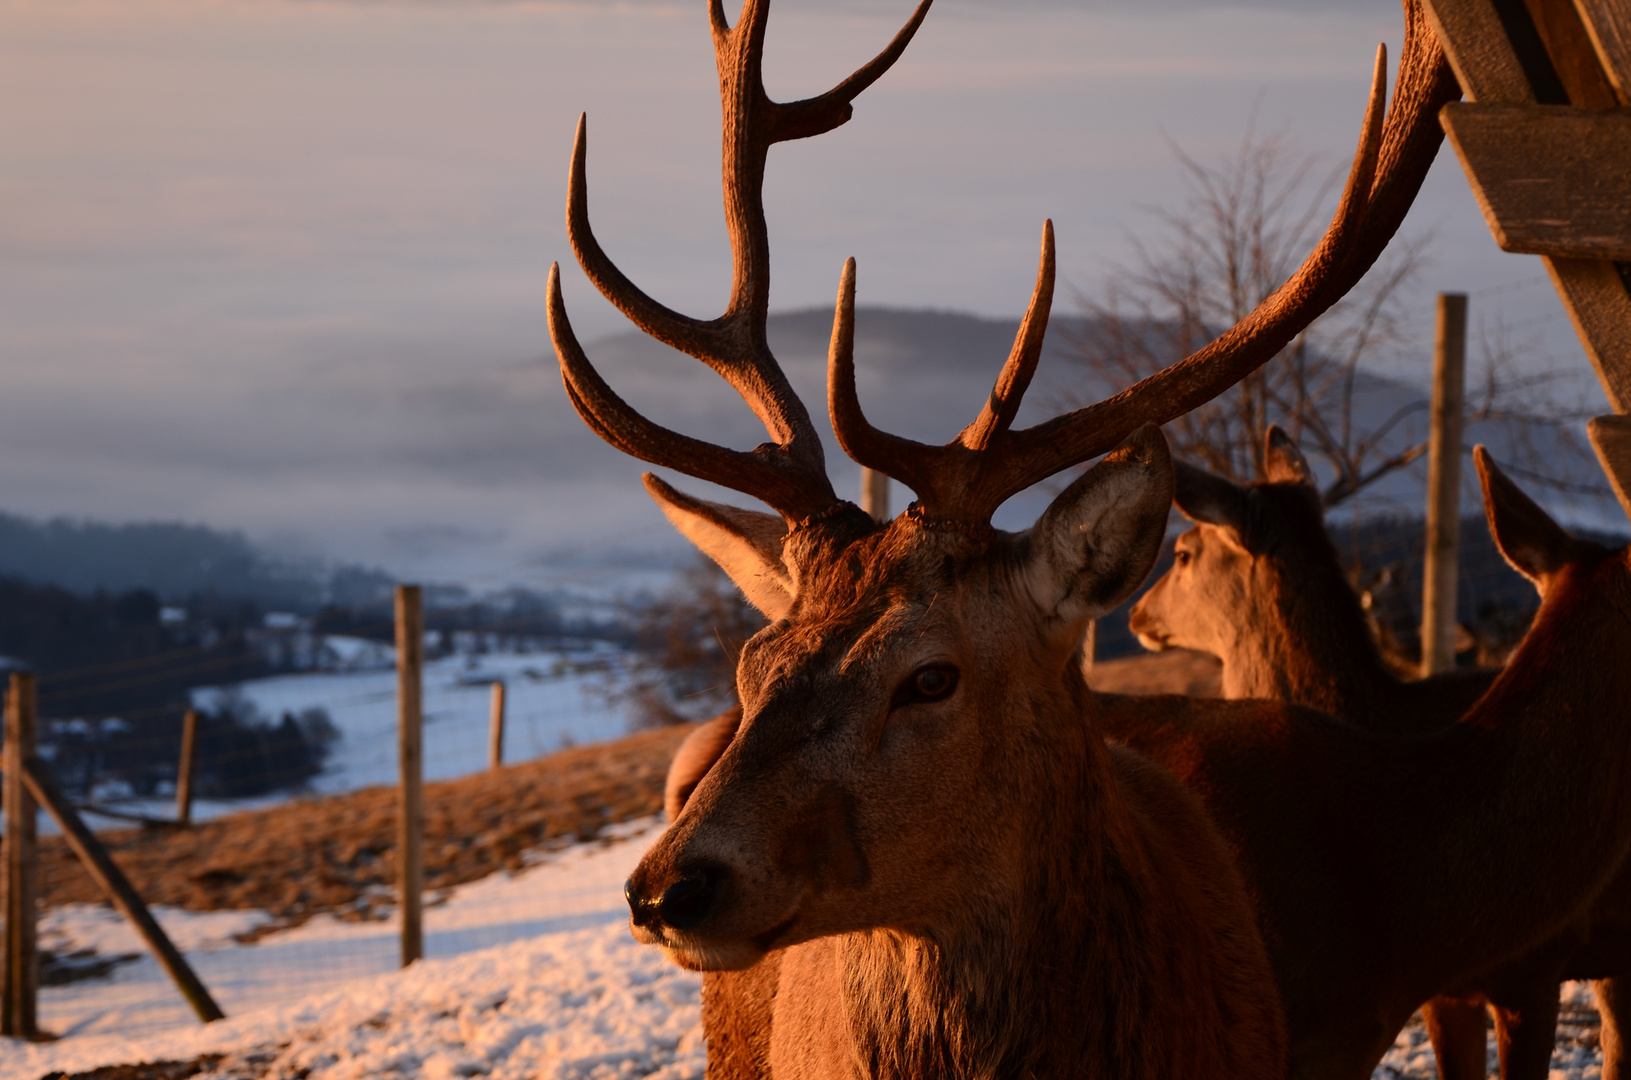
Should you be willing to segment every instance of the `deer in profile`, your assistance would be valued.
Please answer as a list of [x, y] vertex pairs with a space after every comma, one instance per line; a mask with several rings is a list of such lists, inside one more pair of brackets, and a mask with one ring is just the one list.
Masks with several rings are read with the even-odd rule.
[[[1265, 442], [1265, 481], [1245, 486], [1177, 461], [1174, 504], [1197, 524], [1175, 541], [1175, 563], [1130, 612], [1130, 626], [1148, 648], [1192, 647], [1221, 658], [1226, 696], [1271, 698], [1310, 705], [1379, 731], [1426, 732], [1456, 721], [1495, 678], [1494, 671], [1464, 671], [1407, 683], [1393, 677], [1382, 661], [1326, 531], [1312, 470], [1285, 432], [1272, 427]], [[1620, 874], [1593, 904], [1585, 937], [1576, 927], [1563, 937], [1477, 977], [1422, 1008], [1445, 1080], [1482, 1080], [1486, 1064], [1484, 1001], [1492, 1006], [1502, 1073], [1506, 1080], [1543, 1080], [1550, 1070], [1560, 979], [1598, 978], [1606, 1076], [1620, 1077], [1621, 1030], [1631, 1019], [1612, 972], [1631, 973], [1631, 874]], [[1511, 564], [1539, 586], [1556, 567], [1534, 555], [1570, 551], [1561, 531], [1480, 451], [1478, 458], [1492, 530]], [[1522, 527], [1547, 542], [1522, 541], [1515, 534]]]
[[[646, 487], [674, 525], [722, 566], [772, 623], [745, 645], [738, 670], [742, 720], [626, 886], [635, 935], [704, 972], [711, 1071], [806, 1076], [1260, 1077], [1283, 1073], [1286, 1047], [1279, 1000], [1252, 906], [1214, 824], [1167, 771], [1102, 737], [1104, 707], [1080, 677], [1079, 644], [1086, 622], [1124, 598], [1147, 573], [1160, 542], [1171, 495], [1170, 460], [1155, 425], [1209, 399], [1267, 360], [1364, 274], [1398, 226], [1442, 138], [1434, 117], [1455, 83], [1415, 6], [1393, 108], [1384, 117], [1381, 57], [1351, 175], [1329, 230], [1296, 273], [1255, 311], [1197, 354], [1103, 403], [1018, 431], [1011, 425], [1040, 355], [1054, 283], [1052, 226], [1045, 228], [1038, 282], [1012, 351], [980, 416], [946, 447], [926, 446], [874, 429], [857, 402], [853, 356], [855, 266], [844, 268], [829, 363], [829, 405], [840, 444], [851, 457], [910, 486], [919, 499], [886, 525], [833, 494], [816, 430], [767, 346], [768, 244], [761, 190], [770, 145], [827, 131], [850, 118], [852, 100], [898, 57], [929, 8], [926, 1], [880, 56], [825, 95], [784, 105], [766, 98], [759, 73], [768, 2], [748, 0], [733, 27], [716, 0], [709, 7], [724, 108], [724, 190], [735, 272], [727, 313], [710, 322], [679, 315], [642, 293], [607, 257], [588, 226], [584, 122], [574, 149], [566, 219], [575, 254], [595, 286], [647, 333], [707, 363], [733, 385], [766, 426], [771, 441], [736, 452], [668, 430], [630, 408], [592, 368], [568, 322], [557, 268], [549, 281], [550, 330], [570, 398], [595, 433], [634, 456], [756, 497], [773, 515], [695, 499], [648, 475]], [[993, 529], [990, 515], [1015, 492], [1109, 450], [1110, 455], [1068, 487], [1026, 533]], [[1256, 706], [1284, 719], [1295, 710]]]
[[1461, 670], [1416, 681], [1399, 680], [1385, 663], [1324, 524], [1322, 500], [1312, 469], [1289, 435], [1272, 424], [1264, 437], [1264, 482], [1244, 486], [1181, 461], [1175, 461], [1175, 506], [1196, 524], [1174, 541], [1174, 564], [1131, 609], [1128, 625], [1147, 649], [1187, 648], [1209, 653], [1223, 661], [1222, 684], [1224, 697], [1284, 700], [1316, 708], [1340, 719], [1399, 734], [1423, 733], [1453, 722], [1487, 690], [1496, 674], [1493, 670]]

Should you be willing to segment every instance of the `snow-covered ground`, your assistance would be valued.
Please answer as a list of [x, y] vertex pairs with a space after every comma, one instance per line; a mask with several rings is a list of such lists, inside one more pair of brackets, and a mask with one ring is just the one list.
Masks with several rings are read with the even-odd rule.
[[[700, 1077], [706, 1056], [700, 1029], [699, 979], [669, 964], [658, 951], [637, 945], [628, 932], [620, 885], [658, 831], [650, 819], [617, 828], [603, 842], [579, 845], [540, 858], [518, 875], [499, 874], [432, 898], [426, 913], [426, 960], [400, 971], [395, 921], [347, 923], [325, 916], [245, 945], [233, 937], [269, 920], [259, 912], [190, 913], [160, 909], [159, 917], [217, 997], [229, 1019], [204, 1027], [197, 1024], [156, 964], [147, 956], [115, 968], [112, 977], [44, 989], [40, 1004], [42, 1026], [65, 1036], [57, 1042], [31, 1045], [0, 1039], [0, 1080], [36, 1080], [54, 1070], [77, 1071], [108, 1064], [181, 1059], [217, 1052], [231, 1061], [276, 1061], [268, 1075], [337, 1080], [370, 1077], [618, 1078], [655, 1077], [665, 1080]], [[103, 907], [77, 905], [53, 910], [41, 926], [45, 945], [64, 950], [92, 948], [103, 956], [143, 952], [133, 932]], [[1419, 1023], [1406, 1030], [1376, 1072], [1376, 1080], [1434, 1077], [1431, 1054]], [[1550, 1080], [1599, 1080], [1601, 1057], [1589, 1037], [1560, 1039]], [[1590, 1008], [1590, 987], [1567, 983], [1563, 992], [1566, 1013]]]
[[[499, 874], [454, 890], [425, 911], [425, 961], [398, 970], [396, 921], [347, 923], [325, 916], [245, 945], [231, 937], [267, 920], [256, 912], [197, 914], [162, 909], [157, 913], [229, 1017], [200, 1027], [151, 957], [118, 967], [111, 978], [42, 989], [39, 1021], [63, 1039], [36, 1045], [0, 1040], [0, 1079], [34, 1080], [53, 1070], [75, 1071], [121, 1062], [186, 1059], [205, 1053], [276, 1052], [295, 1071], [310, 1066], [313, 1080], [379, 1076], [606, 1077], [658, 1076], [667, 1080], [701, 1075], [699, 978], [675, 968], [658, 951], [637, 945], [627, 931], [621, 884], [658, 831], [650, 819], [620, 829], [623, 842], [579, 845], [544, 858], [518, 875]], [[45, 944], [114, 954], [143, 952], [134, 933], [103, 907], [76, 905], [53, 911], [41, 930]]]

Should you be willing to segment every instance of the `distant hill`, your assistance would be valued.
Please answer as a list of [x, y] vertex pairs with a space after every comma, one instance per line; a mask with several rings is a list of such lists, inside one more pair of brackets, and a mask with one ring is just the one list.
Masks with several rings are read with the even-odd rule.
[[0, 511], [0, 575], [85, 595], [147, 589], [169, 604], [208, 594], [250, 600], [264, 607], [314, 610], [327, 604], [348, 604], [377, 599], [392, 582], [382, 573], [354, 566], [290, 565], [267, 556], [239, 533], [180, 523], [113, 524], [57, 519], [41, 522]]

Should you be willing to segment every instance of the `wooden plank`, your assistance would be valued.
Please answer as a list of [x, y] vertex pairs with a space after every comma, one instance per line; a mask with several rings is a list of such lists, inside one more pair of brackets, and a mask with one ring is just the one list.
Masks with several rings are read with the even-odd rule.
[[1453, 103], [1445, 107], [1440, 118], [1499, 246], [1509, 252], [1576, 258], [1631, 260], [1631, 110], [1586, 109], [1564, 106]]
[[417, 585], [399, 585], [396, 590], [396, 640], [398, 673], [399, 745], [398, 881], [402, 918], [401, 963], [404, 968], [423, 956], [422, 908], [424, 823], [422, 745], [422, 679], [424, 630], [421, 589]]
[[1536, 100], [1523, 66], [1507, 37], [1506, 30], [1494, 5], [1488, 0], [1425, 0], [1429, 18], [1468, 100], [1489, 103], [1528, 104]]
[[1575, 0], [1575, 4], [1602, 67], [1613, 85], [1621, 105], [1631, 105], [1631, 7], [1622, 0]]
[[[1614, 409], [1624, 412], [1631, 408], [1631, 295], [1614, 262], [1566, 257], [1545, 257], [1547, 268]], [[1425, 0], [1430, 17], [1467, 97], [1481, 104], [1534, 104], [1538, 99], [1492, 0]], [[1594, 29], [1603, 24], [1593, 12], [1587, 20]], [[1625, 0], [1591, 0], [1607, 7]], [[1522, 10], [1522, 21], [1528, 22], [1527, 8]]]
[[1631, 518], [1631, 416], [1615, 415], [1595, 418], [1588, 422], [1587, 431], [1605, 473], [1627, 515]]
[[1611, 406], [1618, 412], [1631, 412], [1631, 296], [1616, 264], [1600, 260], [1566, 259], [1546, 259], [1546, 265], [1572, 319], [1581, 342], [1600, 380]]
[[1467, 295], [1441, 292], [1438, 298], [1431, 427], [1429, 442], [1429, 474], [1420, 669], [1422, 678], [1454, 670], [1457, 632], [1456, 607], [1460, 524], [1460, 492], [1465, 396], [1465, 358]]
[[5, 848], [5, 973], [0, 1016], [0, 1033], [28, 1039], [37, 1037], [38, 952], [37, 947], [37, 808], [25, 782], [24, 762], [36, 752], [36, 685], [33, 673], [12, 673], [5, 708], [4, 783]]
[[51, 812], [70, 846], [112, 902], [136, 928], [202, 1022], [207, 1023], [224, 1018], [224, 1014], [206, 988], [151, 914], [145, 903], [113, 860], [66, 799], [45, 763], [31, 755], [23, 761], [23, 774], [34, 797]]

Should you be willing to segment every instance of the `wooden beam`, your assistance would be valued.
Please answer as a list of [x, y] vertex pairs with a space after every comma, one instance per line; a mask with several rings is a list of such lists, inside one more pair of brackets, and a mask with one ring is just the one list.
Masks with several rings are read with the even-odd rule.
[[0, 1033], [26, 1039], [37, 1038], [38, 953], [37, 948], [37, 807], [25, 780], [24, 764], [36, 751], [36, 685], [33, 673], [13, 672], [5, 705], [4, 787], [5, 844], [5, 967], [3, 991], [0, 995]]
[[23, 762], [23, 773], [32, 794], [54, 817], [68, 843], [112, 902], [134, 925], [202, 1022], [207, 1023], [224, 1018], [224, 1014], [206, 988], [154, 918], [143, 900], [63, 795], [48, 767], [36, 757], [31, 756]]
[[422, 737], [423, 721], [422, 706], [424, 625], [421, 588], [416, 585], [398, 585], [395, 598], [399, 723], [399, 798], [397, 864], [402, 923], [400, 959], [404, 968], [423, 956], [422, 914], [424, 823]]
[[196, 709], [187, 709], [184, 715], [176, 789], [177, 806], [176, 815], [177, 821], [183, 825], [190, 825], [198, 716]]
[[1426, 543], [1420, 669], [1422, 678], [1454, 670], [1458, 623], [1456, 617], [1459, 554], [1461, 461], [1463, 442], [1467, 295], [1441, 292], [1438, 298], [1429, 458], [1429, 486], [1426, 513]]
[[1545, 259], [1546, 265], [1611, 405], [1618, 412], [1631, 412], [1631, 296], [1618, 265], [1601, 260], [1568, 259]]
[[495, 679], [491, 685], [489, 740], [489, 769], [496, 769], [502, 766], [506, 715], [506, 682], [502, 679]]
[[1537, 34], [1565, 91], [1569, 105], [1610, 109], [1621, 103], [1600, 61], [1580, 12], [1571, 0], [1524, 0]]
[[1523, 66], [1509, 41], [1500, 15], [1490, 0], [1425, 0], [1428, 15], [1467, 99], [1471, 101], [1507, 103], [1532, 103], [1536, 100]]
[[1594, 418], [1587, 425], [1588, 434], [1606, 475], [1627, 515], [1631, 518], [1631, 416], [1616, 415]]
[[1575, 0], [1575, 5], [1607, 77], [1613, 85], [1621, 105], [1631, 105], [1631, 9], [1621, 0]]
[[1590, 259], [1631, 259], [1631, 110], [1586, 109], [1563, 106], [1452, 103], [1443, 109], [1440, 120], [1467, 174], [1474, 193], [1499, 246], [1508, 252]]
[[[1560, 90], [1559, 76], [1540, 44], [1540, 34], [1521, 0], [1502, 0], [1500, 10], [1492, 0], [1425, 0], [1430, 18], [1467, 97], [1481, 104], [1531, 105], [1541, 100], [1556, 104], [1549, 91], [1538, 95], [1530, 80], [1532, 74]], [[1631, 299], [1623, 265], [1600, 259], [1542, 256], [1613, 408], [1621, 412], [1631, 411]], [[1609, 7], [1624, 0], [1581, 0], [1588, 27], [1598, 36], [1624, 26], [1623, 12], [1616, 21], [1599, 20], [1596, 7]], [[1527, 66], [1510, 36], [1517, 33]], [[1622, 68], [1617, 73], [1623, 84], [1631, 75]]]

